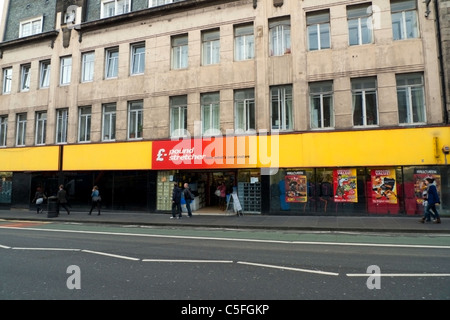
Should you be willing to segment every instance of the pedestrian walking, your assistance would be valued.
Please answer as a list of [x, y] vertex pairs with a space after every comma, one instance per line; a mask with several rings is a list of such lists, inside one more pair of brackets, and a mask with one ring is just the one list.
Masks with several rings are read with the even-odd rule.
[[98, 212], [98, 215], [100, 215], [101, 202], [101, 198], [99, 190], [97, 186], [94, 186], [91, 193], [91, 198], [92, 202], [90, 212], [89, 210], [89, 214], [90, 216], [94, 208], [97, 208]]
[[219, 194], [219, 205], [220, 209], [224, 211], [226, 208], [226, 186], [224, 182], [221, 182], [217, 188], [218, 192], [219, 190], [218, 196]]
[[174, 187], [172, 193], [172, 214], [171, 218], [177, 218], [175, 217], [181, 218], [182, 214], [181, 201], [181, 196], [182, 192], [181, 188], [179, 188], [177, 183], [174, 183]]
[[427, 202], [425, 209], [424, 217], [420, 220], [421, 223], [430, 222], [431, 220], [431, 216], [434, 212], [435, 219], [436, 217], [435, 223], [441, 223], [440, 217], [437, 209], [436, 206], [440, 204], [440, 199], [437, 190], [436, 186], [434, 183], [435, 180], [432, 178], [426, 178], [424, 181], [427, 186], [427, 198], [425, 199]]
[[192, 211], [190, 205], [191, 201], [194, 200], [194, 197], [190, 191], [188, 183], [184, 183], [184, 188], [183, 193], [186, 204], [186, 208], [188, 213], [188, 217], [192, 217]]
[[43, 212], [42, 205], [45, 199], [47, 199], [47, 198], [41, 187], [37, 187], [34, 198], [33, 197], [32, 203], [35, 203], [36, 205], [36, 214], [39, 214]]
[[70, 211], [68, 207], [67, 193], [63, 185], [60, 185], [57, 194], [57, 207], [56, 212], [58, 217], [60, 209], [60, 206], [64, 208], [67, 212], [68, 215], [70, 215]]

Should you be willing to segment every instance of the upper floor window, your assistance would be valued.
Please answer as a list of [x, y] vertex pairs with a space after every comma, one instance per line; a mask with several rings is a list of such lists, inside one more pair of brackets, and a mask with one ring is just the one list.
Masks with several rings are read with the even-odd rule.
[[410, 74], [401, 74], [396, 76], [397, 92], [397, 98], [399, 118], [399, 124], [406, 124], [425, 123], [425, 107], [424, 86], [423, 75], [419, 73], [414, 73]]
[[103, 142], [104, 141], [114, 141], [116, 137], [116, 104], [114, 103], [109, 103], [111, 104], [107, 104], [103, 105], [102, 137]]
[[171, 124], [170, 131], [171, 137], [179, 137], [186, 136], [187, 130], [187, 95], [181, 96], [170, 97], [170, 126]]
[[128, 139], [139, 139], [143, 137], [143, 101], [135, 101], [129, 103], [128, 108]]
[[145, 43], [138, 43], [140, 44], [135, 44], [131, 45], [131, 74], [134, 75], [138, 74], [142, 74], [144, 73], [145, 65]]
[[61, 58], [60, 75], [60, 84], [62, 85], [66, 85], [70, 84], [71, 80], [72, 64], [72, 58], [70, 55], [69, 57], [65, 57]]
[[67, 135], [68, 115], [68, 109], [66, 108], [64, 109], [57, 109], [56, 112], [56, 143], [67, 143]]
[[163, 5], [178, 2], [183, 1], [185, 0], [149, 0], [149, 7], [154, 7]]
[[397, 40], [414, 38], [418, 38], [419, 36], [417, 12], [417, 7], [416, 0], [392, 0], [391, 3], [392, 27], [393, 31], [393, 39]]
[[7, 137], [8, 119], [8, 117], [6, 116], [0, 116], [0, 146], [4, 147], [5, 145], [6, 147]]
[[311, 128], [313, 129], [334, 128], [333, 89], [333, 85], [332, 81], [324, 81], [322, 82], [316, 82], [309, 84], [310, 115], [311, 120]]
[[371, 78], [352, 79], [351, 83], [352, 91], [353, 122], [353, 126], [361, 126], [378, 125], [377, 91], [377, 83], [376, 78], [369, 77]]
[[220, 30], [213, 30], [211, 31], [206, 31], [202, 33], [202, 65], [207, 65], [218, 64], [220, 61]]
[[172, 58], [172, 69], [184, 69], [188, 67], [188, 36], [186, 35], [179, 35], [181, 36], [176, 36], [172, 37], [171, 42], [172, 50], [171, 54]]
[[48, 88], [50, 84], [50, 80], [51, 64], [50, 60], [40, 61], [40, 70], [39, 87], [42, 88]]
[[42, 32], [43, 16], [20, 22], [19, 34], [20, 36], [18, 37], [24, 37], [33, 35], [38, 34]]
[[31, 64], [26, 64], [21, 66], [21, 78], [20, 91], [29, 91], [30, 87], [30, 76]]
[[234, 94], [235, 116], [235, 133], [242, 133], [254, 131], [256, 128], [255, 103], [254, 89], [245, 89], [243, 90], [236, 90]]
[[3, 94], [7, 94], [11, 93], [12, 77], [12, 67], [8, 67], [3, 69], [3, 81], [2, 92]]
[[273, 20], [269, 22], [269, 36], [270, 56], [280, 56], [291, 53], [291, 33], [290, 18], [279, 19]]
[[101, 3], [101, 18], [105, 18], [130, 12], [131, 4], [131, 0], [102, 0]]
[[44, 145], [46, 141], [46, 132], [47, 116], [47, 112], [43, 111], [44, 112], [37, 112], [36, 115], [36, 125], [35, 140], [35, 144], [38, 145]]
[[373, 39], [372, 30], [372, 7], [370, 3], [366, 3], [364, 4], [349, 6], [347, 8], [348, 29], [349, 35], [349, 45], [360, 45], [365, 44], [372, 43]]
[[81, 142], [89, 142], [90, 140], [91, 126], [91, 109], [90, 105], [85, 107], [81, 107], [79, 108], [79, 112], [78, 141]]
[[250, 60], [254, 58], [255, 52], [254, 29], [253, 24], [235, 26], [234, 31], [234, 55], [235, 61]]
[[307, 28], [308, 38], [308, 48], [310, 51], [317, 50], [326, 49], [330, 48], [330, 15], [328, 9], [327, 11], [311, 12], [306, 15]]
[[93, 81], [94, 77], [94, 71], [95, 53], [93, 52], [87, 52], [82, 54], [82, 63], [81, 78], [81, 82], [89, 82]]
[[279, 86], [270, 88], [271, 102], [271, 114], [272, 130], [281, 130], [279, 131], [292, 130], [293, 128], [293, 124], [292, 91], [292, 85], [288, 85], [284, 86]]
[[202, 134], [206, 136], [212, 135], [216, 135], [220, 134], [220, 97], [219, 93], [210, 93], [206, 94], [202, 94], [201, 99], [201, 116], [202, 130]]
[[16, 131], [16, 146], [24, 146], [26, 143], [26, 131], [27, 119], [27, 115], [28, 114], [25, 113], [21, 114], [17, 114]]
[[106, 49], [105, 75], [106, 80], [107, 79], [112, 78], [116, 78], [118, 75], [118, 62], [119, 52], [118, 48], [116, 48]]

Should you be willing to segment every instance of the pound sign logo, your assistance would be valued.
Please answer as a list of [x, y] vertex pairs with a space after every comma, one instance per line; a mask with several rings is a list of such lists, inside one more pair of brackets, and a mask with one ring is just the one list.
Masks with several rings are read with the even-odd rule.
[[166, 155], [164, 154], [165, 150], [166, 149], [160, 149], [158, 152], [156, 159], [156, 161], [160, 161], [160, 162], [164, 161], [164, 158], [161, 157]]

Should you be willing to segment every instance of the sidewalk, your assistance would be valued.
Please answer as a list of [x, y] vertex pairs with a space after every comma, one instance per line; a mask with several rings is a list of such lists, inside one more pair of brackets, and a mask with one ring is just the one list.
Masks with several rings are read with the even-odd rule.
[[251, 229], [313, 231], [368, 232], [415, 233], [450, 233], [450, 217], [441, 217], [442, 224], [428, 223], [418, 223], [421, 217], [417, 216], [323, 216], [282, 216], [251, 214], [241, 216], [221, 214], [211, 214], [205, 213], [199, 214], [193, 213], [193, 218], [188, 218], [184, 213], [182, 219], [170, 219], [171, 214], [131, 212], [105, 211], [98, 217], [94, 212], [89, 216], [87, 212], [73, 211], [69, 216], [63, 209], [58, 217], [49, 218], [46, 212], [38, 214], [33, 210], [0, 210], [0, 219], [9, 220], [43, 221], [111, 224], [138, 225], [168, 227], [192, 227], [215, 228]]

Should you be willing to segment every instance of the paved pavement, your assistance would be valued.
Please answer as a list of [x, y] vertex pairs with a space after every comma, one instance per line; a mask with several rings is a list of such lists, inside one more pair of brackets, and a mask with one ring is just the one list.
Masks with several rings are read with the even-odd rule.
[[233, 214], [193, 213], [193, 218], [188, 218], [184, 213], [182, 219], [170, 219], [171, 214], [132, 212], [104, 211], [100, 216], [95, 214], [89, 215], [85, 212], [75, 210], [69, 215], [63, 210], [58, 217], [49, 217], [47, 213], [38, 214], [34, 211], [10, 209], [12, 210], [0, 210], [0, 219], [8, 220], [49, 221], [112, 224], [157, 226], [166, 227], [191, 227], [214, 228], [253, 229], [281, 230], [316, 231], [366, 232], [415, 233], [450, 233], [450, 217], [446, 216], [441, 217], [442, 224], [431, 223], [419, 224], [420, 216], [309, 216], [292, 216], [247, 214], [239, 217]]

